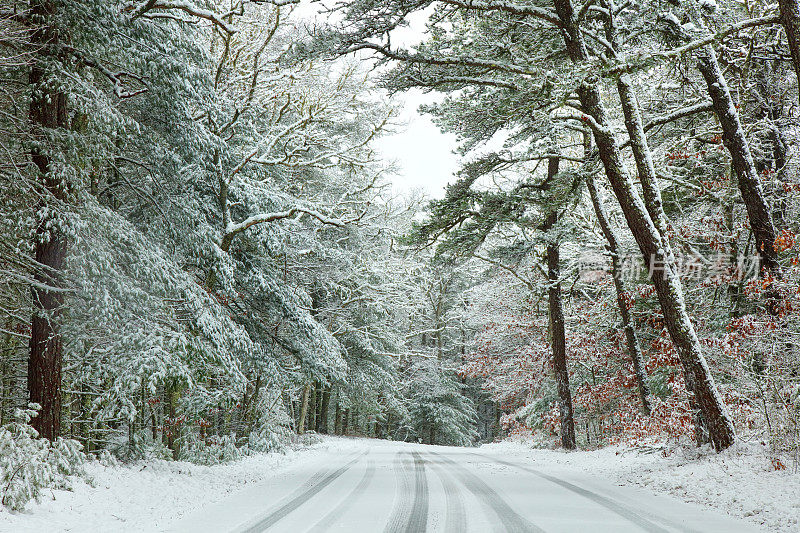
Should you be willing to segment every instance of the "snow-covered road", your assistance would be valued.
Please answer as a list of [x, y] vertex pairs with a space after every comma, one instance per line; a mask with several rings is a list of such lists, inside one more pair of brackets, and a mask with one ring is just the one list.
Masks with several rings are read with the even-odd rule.
[[705, 533], [758, 531], [753, 526], [665, 496], [656, 496], [637, 488], [617, 486], [583, 472], [549, 464], [517, 462], [511, 457], [481, 450], [362, 440], [352, 448], [320, 454], [310, 461], [299, 462], [265, 482], [238, 493], [179, 522], [173, 531], [192, 532], [304, 532], [343, 531], [361, 533], [386, 531], [399, 532], [441, 531], [458, 533], [470, 531], [551, 532], [695, 531]]

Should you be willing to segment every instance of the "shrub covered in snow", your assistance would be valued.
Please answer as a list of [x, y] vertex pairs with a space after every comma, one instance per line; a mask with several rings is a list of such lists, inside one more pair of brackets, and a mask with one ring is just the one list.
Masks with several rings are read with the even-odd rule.
[[85, 457], [81, 450], [81, 444], [74, 440], [60, 438], [53, 442], [39, 438], [37, 431], [28, 424], [38, 408], [37, 404], [30, 404], [29, 409], [17, 410], [17, 420], [0, 427], [0, 482], [2, 482], [2, 505], [19, 511], [31, 500], [38, 501], [44, 488], [70, 488], [70, 476], [82, 473], [82, 467]]

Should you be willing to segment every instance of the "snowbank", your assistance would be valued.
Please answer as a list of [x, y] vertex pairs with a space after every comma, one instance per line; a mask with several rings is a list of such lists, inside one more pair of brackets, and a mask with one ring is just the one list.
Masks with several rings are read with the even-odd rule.
[[637, 485], [658, 493], [667, 493], [682, 500], [720, 510], [732, 516], [746, 519], [772, 531], [795, 532], [800, 530], [800, 474], [787, 470], [774, 470], [766, 447], [755, 444], [739, 444], [717, 455], [709, 448], [683, 447], [642, 449], [613, 446], [594, 451], [567, 452], [555, 450], [535, 449], [524, 442], [507, 441], [483, 446], [481, 450], [493, 455], [502, 455], [512, 461], [535, 463], [537, 467], [554, 464], [567, 467], [623, 485]]
[[230, 494], [279, 474], [289, 464], [299, 461], [313, 460], [326, 450], [349, 449], [357, 446], [356, 441], [340, 438], [327, 438], [319, 443], [284, 452], [254, 455], [232, 463], [212, 466], [202, 466], [189, 463], [158, 460], [142, 461], [128, 465], [105, 466], [97, 462], [88, 464], [89, 483], [79, 480], [75, 482], [72, 491], [47, 490], [40, 504], [30, 503], [24, 512], [14, 513], [0, 507], [0, 531], [51, 533], [66, 531], [81, 532], [90, 531], [94, 533], [132, 531], [141, 532], [162, 531], [189, 513], [221, 500]]

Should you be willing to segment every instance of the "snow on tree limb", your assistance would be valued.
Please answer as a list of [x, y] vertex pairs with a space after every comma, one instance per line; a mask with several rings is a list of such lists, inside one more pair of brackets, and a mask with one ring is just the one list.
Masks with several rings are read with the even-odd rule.
[[292, 217], [299, 213], [308, 215], [320, 221], [321, 223], [338, 227], [346, 226], [346, 222], [339, 219], [328, 217], [314, 210], [300, 207], [293, 207], [283, 211], [254, 215], [238, 223], [230, 223], [225, 227], [225, 231], [224, 239], [228, 239], [254, 225], [271, 222]]
[[146, 16], [147, 12], [154, 10], [174, 10], [181, 11], [197, 18], [206, 20], [217, 26], [229, 34], [235, 33], [236, 30], [229, 25], [218, 13], [198, 6], [191, 2], [183, 0], [148, 0], [145, 4], [138, 8], [131, 8], [137, 14], [134, 16]]
[[499, 61], [479, 59], [471, 57], [430, 56], [422, 53], [410, 53], [403, 50], [394, 50], [387, 46], [368, 42], [363, 42], [352, 45], [342, 53], [348, 54], [361, 50], [372, 50], [377, 52], [389, 59], [412, 63], [445, 66], [458, 66], [483, 67], [491, 70], [508, 72], [532, 76], [536, 74], [536, 70], [523, 66]]
[[513, 2], [509, 2], [496, 0], [439, 0], [441, 3], [470, 10], [493, 12], [502, 12], [517, 15], [530, 16], [544, 20], [558, 27], [561, 27], [561, 23], [556, 14], [549, 10], [531, 5], [525, 5]]
[[665, 51], [656, 51], [646, 55], [629, 59], [609, 69], [609, 74], [613, 75], [617, 75], [623, 72], [629, 72], [636, 69], [639, 65], [644, 65], [653, 60], [664, 60], [673, 59], [685, 53], [690, 52], [720, 41], [726, 37], [737, 33], [745, 29], [780, 23], [780, 15], [772, 15], [767, 16], [745, 20], [729, 26], [723, 30], [711, 35], [690, 42], [682, 46]]

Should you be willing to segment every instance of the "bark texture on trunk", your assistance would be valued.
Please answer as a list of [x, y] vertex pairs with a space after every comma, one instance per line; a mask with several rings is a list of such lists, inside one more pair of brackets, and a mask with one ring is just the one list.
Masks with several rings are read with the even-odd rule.
[[[665, 325], [679, 354], [688, 388], [693, 391], [698, 406], [707, 422], [712, 442], [717, 450], [725, 449], [734, 443], [735, 437], [732, 422], [702, 353], [701, 347], [685, 306], [682, 287], [670, 263], [670, 258], [663, 246], [661, 237], [624, 166], [618, 143], [613, 133], [607, 126], [607, 115], [602, 101], [597, 79], [588, 78], [577, 91], [583, 111], [591, 117], [596, 124], [593, 130], [596, 143], [605, 171], [631, 231], [649, 269], [664, 317]], [[554, 0], [554, 5], [562, 27], [562, 34], [570, 59], [576, 63], [582, 63], [588, 59], [582, 35], [570, 0]]]
[[334, 435], [342, 435], [342, 411], [340, 403], [337, 401], [335, 406], [334, 425]]
[[350, 410], [349, 408], [344, 410], [342, 425], [342, 435], [347, 435], [348, 429], [349, 431], [350, 419]]
[[320, 412], [318, 420], [318, 431], [326, 435], [329, 431], [328, 424], [329, 406], [331, 394], [331, 388], [323, 386], [322, 398], [320, 404]]
[[[63, 356], [63, 347], [58, 324], [63, 304], [63, 293], [46, 287], [58, 288], [67, 249], [67, 241], [58, 224], [52, 224], [52, 214], [45, 214], [38, 224], [35, 237], [35, 259], [40, 265], [33, 277], [39, 285], [31, 288], [33, 309], [27, 379], [29, 400], [40, 405], [41, 409], [31, 423], [41, 436], [50, 440], [57, 438], [61, 431], [61, 387]], [[39, 0], [31, 2], [31, 18], [44, 23], [31, 33], [31, 41], [40, 56], [35, 58], [29, 73], [29, 82], [32, 88], [29, 116], [36, 136], [45, 136], [47, 131], [68, 127], [67, 101], [66, 94], [53, 87], [59, 87], [48, 74], [44, 49], [58, 44], [60, 36], [56, 29], [48, 25], [56, 13], [56, 2]], [[67, 197], [68, 184], [54, 171], [45, 141], [45, 148], [32, 148], [31, 157], [47, 195], [41, 200], [40, 212], [49, 212]]]
[[[636, 168], [641, 186], [644, 205], [660, 239], [664, 258], [658, 268], [671, 270], [673, 279], [679, 279], [679, 274], [675, 269], [676, 261], [669, 238], [669, 225], [664, 209], [653, 161], [642, 118], [640, 105], [629, 74], [622, 73], [617, 80], [617, 89]], [[704, 415], [694, 400], [694, 380], [691, 376], [686, 378], [686, 387], [691, 407], [695, 414], [695, 431], [698, 438], [698, 444], [706, 442], [707, 425], [704, 419]], [[609, 19], [606, 28], [608, 40], [617, 46], [617, 36], [613, 19]], [[649, 413], [649, 406], [644, 410]]]
[[712, 102], [723, 131], [723, 141], [731, 156], [734, 169], [738, 177], [738, 184], [754, 236], [761, 269], [765, 269], [774, 274], [780, 274], [780, 269], [774, 245], [775, 239], [775, 230], [769, 209], [766, 203], [760, 181], [739, 116], [736, 106], [720, 68], [715, 53], [708, 45], [698, 52], [698, 68], [705, 79]]
[[298, 434], [302, 435], [305, 431], [305, 427], [309, 404], [309, 397], [311, 389], [311, 384], [307, 383], [303, 390], [301, 403], [301, 407], [299, 415], [297, 430]]
[[[562, 446], [566, 449], [571, 450], [576, 448], [576, 442], [572, 402], [567, 363], [565, 329], [562, 296], [560, 280], [560, 265], [559, 242], [548, 239], [546, 250], [548, 274], [548, 293], [549, 315], [553, 366], [559, 399], [559, 406]], [[559, 158], [550, 158], [548, 166], [548, 183], [558, 174]], [[556, 225], [558, 214], [554, 208], [546, 217], [543, 228], [547, 231]]]
[[618, 244], [619, 240], [614, 229], [610, 224], [607, 213], [598, 193], [593, 177], [589, 176], [586, 181], [597, 219], [603, 233], [607, 241], [607, 247], [611, 260], [611, 274], [613, 278], [616, 296], [616, 300], [626, 338], [628, 353], [633, 365], [643, 413], [649, 415], [651, 411], [649, 386], [647, 382], [647, 372], [642, 351], [630, 314], [625, 297], [625, 291], [620, 262], [620, 249]]
[[319, 385], [315, 382], [312, 387], [310, 393], [307, 428], [311, 431], [318, 431], [317, 422], [317, 415], [319, 391]]
[[780, 12], [781, 22], [786, 32], [788, 44], [797, 78], [798, 86], [800, 89], [800, 5], [797, 0], [778, 0]]
[[626, 129], [629, 135], [631, 148], [642, 189], [644, 203], [648, 213], [661, 237], [667, 253], [671, 255], [671, 247], [667, 238], [668, 223], [664, 211], [660, 192], [649, 146], [644, 128], [638, 99], [633, 89], [631, 80], [627, 74], [623, 74], [617, 81], [617, 88], [625, 120]]
[[167, 416], [169, 420], [166, 433], [166, 443], [169, 449], [172, 451], [173, 459], [177, 459], [180, 452], [180, 439], [181, 426], [177, 420], [177, 405], [179, 400], [180, 392], [177, 386], [173, 384], [165, 388], [165, 392], [167, 403]]

